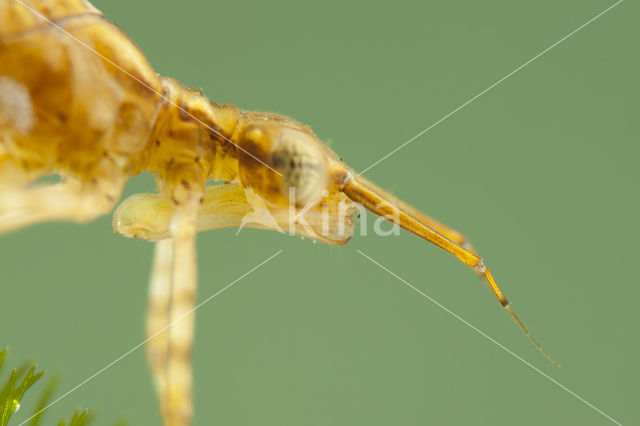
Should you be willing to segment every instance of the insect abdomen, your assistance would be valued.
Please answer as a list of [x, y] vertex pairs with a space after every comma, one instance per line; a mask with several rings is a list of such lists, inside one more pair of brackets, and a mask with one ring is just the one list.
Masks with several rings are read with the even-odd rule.
[[[69, 174], [82, 178], [88, 178], [104, 169], [120, 168], [126, 174], [138, 173], [144, 166], [144, 152], [153, 126], [162, 88], [160, 80], [136, 45], [116, 26], [102, 17], [98, 11], [86, 2], [77, 0], [53, 1], [28, 1], [26, 7], [14, 0], [0, 0], [0, 81], [29, 95], [20, 101], [30, 107], [31, 122], [28, 126], [8, 112], [15, 100], [14, 93], [0, 93], [0, 140], [11, 159], [24, 169]], [[49, 21], [36, 14], [42, 13]]]
[[[19, 0], [0, 0], [0, 40], [4, 40], [13, 35], [17, 35], [33, 29], [47, 24], [43, 17], [51, 21], [59, 21], [65, 18], [86, 14], [96, 14], [101, 15], [101, 12], [88, 2], [83, 0]], [[20, 3], [24, 2], [27, 6]]]

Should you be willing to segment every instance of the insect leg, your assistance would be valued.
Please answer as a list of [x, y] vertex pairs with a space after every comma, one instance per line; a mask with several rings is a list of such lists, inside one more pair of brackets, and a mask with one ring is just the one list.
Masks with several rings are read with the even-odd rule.
[[[115, 232], [127, 237], [156, 241], [170, 237], [169, 229], [173, 207], [170, 200], [160, 195], [154, 194], [135, 194], [123, 201], [115, 211], [113, 224]], [[196, 228], [198, 232], [209, 230], [243, 226], [243, 220], [249, 214], [255, 211], [255, 207], [247, 199], [244, 187], [238, 183], [230, 183], [228, 184], [211, 186], [206, 188], [203, 201], [200, 207], [196, 221]], [[248, 227], [256, 227], [279, 230], [276, 223], [271, 226], [265, 221], [259, 225], [252, 222], [244, 225]]]
[[170, 238], [156, 242], [149, 292], [146, 331], [149, 340], [146, 346], [149, 365], [151, 370], [157, 395], [161, 406], [161, 411], [165, 413], [164, 400], [163, 400], [166, 390], [166, 365], [168, 346], [168, 333], [165, 329], [169, 323], [169, 317], [171, 282], [173, 266], [173, 242]]
[[12, 190], [3, 191], [0, 197], [0, 234], [12, 231], [30, 225], [41, 222], [55, 220], [67, 220], [81, 223], [90, 221], [112, 209], [116, 202], [121, 190], [121, 185], [108, 184], [101, 190], [84, 187], [77, 182], [69, 181], [50, 185], [28, 189]]
[[170, 224], [170, 233], [172, 237], [174, 257], [171, 295], [169, 338], [166, 369], [165, 422], [166, 426], [186, 426], [190, 424], [193, 412], [192, 397], [192, 384], [193, 380], [192, 363], [192, 352], [194, 329], [194, 310], [197, 286], [196, 241], [196, 217], [199, 206], [200, 195], [196, 194], [195, 198], [189, 197], [187, 202], [176, 205], [172, 214]]

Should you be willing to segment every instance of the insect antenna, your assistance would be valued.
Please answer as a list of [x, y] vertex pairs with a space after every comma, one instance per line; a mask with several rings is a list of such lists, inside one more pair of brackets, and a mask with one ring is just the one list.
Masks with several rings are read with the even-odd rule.
[[488, 269], [482, 265], [483, 272], [493, 291], [504, 308], [541, 353], [555, 365], [560, 368], [562, 366], [547, 353], [533, 336], [511, 307], [511, 305], [505, 297], [499, 288], [492, 275]]
[[452, 230], [443, 231], [432, 224], [436, 222], [414, 208], [399, 200], [359, 175], [353, 175], [345, 182], [343, 190], [346, 195], [354, 201], [361, 203], [366, 209], [379, 216], [383, 217], [452, 254], [488, 281], [493, 291], [502, 305], [539, 351], [555, 365], [560, 366], [541, 346], [528, 330], [513, 310], [509, 303], [480, 257], [471, 249], [456, 242], [452, 236]]

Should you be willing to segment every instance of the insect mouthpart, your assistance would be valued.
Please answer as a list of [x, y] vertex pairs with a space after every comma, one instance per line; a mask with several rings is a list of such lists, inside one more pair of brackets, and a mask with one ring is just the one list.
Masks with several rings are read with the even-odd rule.
[[[207, 187], [196, 226], [198, 232], [224, 228], [247, 228], [272, 230], [293, 235], [297, 235], [333, 245], [342, 245], [348, 242], [354, 233], [354, 222], [353, 218], [357, 204], [340, 192], [335, 192], [330, 196], [325, 197], [322, 203], [302, 207], [270, 205], [250, 188], [246, 188], [237, 182]], [[113, 224], [116, 233], [131, 238], [138, 238], [153, 241], [159, 241], [170, 237], [170, 224], [173, 207], [164, 197], [154, 194], [136, 194], [124, 201], [115, 212]]]

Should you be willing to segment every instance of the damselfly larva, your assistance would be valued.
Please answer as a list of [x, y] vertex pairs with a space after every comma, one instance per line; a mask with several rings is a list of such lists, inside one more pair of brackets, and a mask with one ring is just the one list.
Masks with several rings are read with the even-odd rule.
[[[122, 31], [85, 0], [0, 0], [0, 234], [47, 220], [89, 221], [114, 209], [127, 179], [144, 171], [155, 175], [160, 193], [135, 195], [123, 202], [114, 214], [114, 230], [125, 236], [157, 241], [147, 331], [150, 337], [179, 318], [167, 331], [148, 341], [148, 355], [166, 425], [188, 425], [192, 417], [191, 391], [192, 383], [191, 358], [193, 315], [182, 317], [193, 308], [196, 291], [195, 239], [197, 232], [222, 227], [250, 226], [291, 231], [303, 214], [307, 226], [296, 226], [295, 233], [331, 244], [346, 244], [353, 232], [351, 213], [357, 203], [454, 255], [488, 281], [501, 304], [542, 352], [541, 348], [518, 319], [483, 262], [463, 236], [390, 195], [358, 175], [316, 137], [310, 128], [286, 116], [248, 111], [210, 101], [200, 91], [187, 88], [175, 80], [157, 75], [136, 45]], [[54, 173], [62, 176], [60, 183], [32, 185], [40, 176]], [[207, 179], [227, 183], [206, 188]]]

